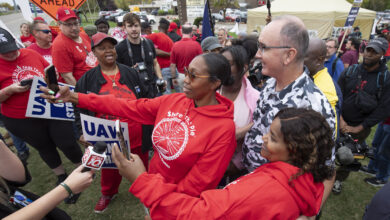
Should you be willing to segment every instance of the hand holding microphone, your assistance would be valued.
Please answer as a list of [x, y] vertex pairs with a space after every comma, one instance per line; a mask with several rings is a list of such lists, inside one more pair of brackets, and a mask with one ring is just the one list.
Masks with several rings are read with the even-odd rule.
[[90, 146], [86, 149], [82, 159], [82, 164], [84, 167], [81, 172], [85, 172], [90, 170], [92, 169], [96, 170], [100, 170], [103, 164], [106, 157], [106, 156], [105, 152], [107, 148], [107, 144], [105, 142], [99, 141], [97, 142], [96, 142], [94, 146]]

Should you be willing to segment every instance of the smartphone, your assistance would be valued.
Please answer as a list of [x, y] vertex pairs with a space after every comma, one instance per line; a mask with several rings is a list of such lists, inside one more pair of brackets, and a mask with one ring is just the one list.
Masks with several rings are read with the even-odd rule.
[[31, 86], [33, 81], [33, 78], [29, 78], [31, 79], [25, 79], [21, 81], [20, 82], [20, 86], [27, 86], [27, 85]]
[[116, 120], [115, 125], [116, 133], [118, 137], [120, 145], [120, 147], [124, 156], [129, 160], [130, 158], [130, 152], [128, 150], [127, 146], [126, 146], [124, 137], [123, 132], [121, 128], [120, 120]]
[[59, 90], [59, 89], [57, 77], [56, 71], [54, 65], [49, 65], [45, 70], [45, 76], [46, 82], [48, 86], [48, 88], [54, 92], [55, 93], [54, 96]]

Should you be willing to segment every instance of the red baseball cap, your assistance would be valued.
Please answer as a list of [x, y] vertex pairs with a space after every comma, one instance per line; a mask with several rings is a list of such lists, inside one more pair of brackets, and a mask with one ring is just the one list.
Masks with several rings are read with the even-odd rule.
[[61, 7], [57, 10], [57, 14], [56, 16], [58, 21], [65, 21], [69, 19], [74, 18], [78, 19], [78, 18], [73, 10], [69, 8], [65, 7]]
[[117, 40], [114, 38], [113, 38], [106, 34], [101, 32], [99, 32], [95, 34], [92, 37], [92, 48], [96, 47], [97, 46], [105, 40], [107, 39], [109, 40], [115, 45], [117, 44]]
[[175, 22], [171, 22], [169, 26], [168, 32], [174, 31], [173, 30], [178, 28], [177, 24]]
[[381, 32], [384, 34], [385, 33], [389, 33], [390, 31], [386, 29], [385, 29]]
[[45, 21], [42, 17], [37, 16], [39, 17], [35, 17], [34, 20], [34, 21], [38, 20], [46, 22]]

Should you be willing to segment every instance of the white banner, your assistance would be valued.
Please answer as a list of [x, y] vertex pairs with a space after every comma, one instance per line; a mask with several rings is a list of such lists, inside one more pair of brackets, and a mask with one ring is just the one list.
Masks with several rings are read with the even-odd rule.
[[[111, 156], [112, 146], [115, 142], [119, 146], [119, 140], [116, 133], [115, 126], [115, 121], [108, 120], [94, 117], [82, 114], [80, 114], [82, 129], [83, 136], [85, 140], [93, 144], [99, 141], [103, 141], [107, 143], [107, 147], [106, 154], [107, 156], [104, 163], [102, 167], [105, 168], [116, 168], [115, 164], [112, 160]], [[130, 143], [128, 125], [126, 122], [121, 122], [121, 126], [126, 145], [130, 153]]]
[[[41, 86], [47, 87], [47, 85], [43, 78], [38, 77], [34, 76], [33, 82], [30, 89], [30, 93], [25, 117], [39, 118], [50, 119], [61, 120], [74, 121], [74, 109], [72, 103], [59, 103], [55, 104], [49, 103], [46, 99], [39, 97], [43, 92], [39, 90], [40, 85]], [[69, 87], [71, 91], [74, 91], [74, 86], [68, 85], [63, 83], [59, 83], [59, 85], [63, 86], [65, 85]]]

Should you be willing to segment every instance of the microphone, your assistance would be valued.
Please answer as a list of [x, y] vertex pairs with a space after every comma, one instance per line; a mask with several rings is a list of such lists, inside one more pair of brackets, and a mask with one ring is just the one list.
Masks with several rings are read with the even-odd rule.
[[96, 142], [94, 146], [89, 146], [86, 150], [82, 158], [82, 164], [84, 167], [81, 172], [84, 172], [89, 171], [92, 169], [96, 170], [100, 170], [103, 164], [106, 157], [106, 153], [105, 152], [107, 148], [107, 144], [105, 142], [99, 141], [97, 142]]
[[354, 156], [350, 148], [349, 148], [345, 146], [341, 146], [337, 151], [336, 155], [339, 161], [342, 165], [348, 165], [353, 163], [354, 161]]

